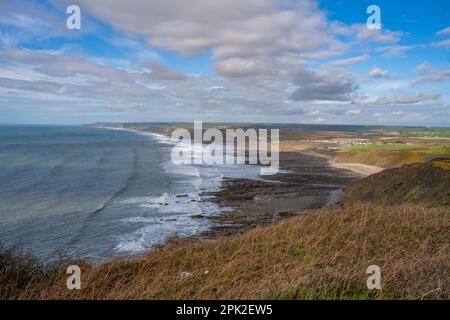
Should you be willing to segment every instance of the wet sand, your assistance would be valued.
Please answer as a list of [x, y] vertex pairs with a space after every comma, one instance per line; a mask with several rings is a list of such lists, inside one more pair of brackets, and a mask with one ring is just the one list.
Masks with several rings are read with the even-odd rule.
[[329, 166], [336, 168], [341, 169], [349, 170], [361, 176], [362, 177], [366, 177], [373, 174], [378, 173], [385, 169], [380, 167], [375, 166], [358, 163], [345, 163], [336, 161], [333, 157], [322, 154], [314, 151], [308, 150], [303, 150], [298, 152], [321, 158], [327, 159]]
[[231, 235], [256, 227], [266, 225], [277, 221], [283, 218], [306, 213], [310, 210], [338, 204], [339, 203], [343, 189], [359, 179], [361, 175], [346, 169], [331, 167], [328, 158], [314, 155], [296, 152], [280, 152], [280, 168], [289, 172], [264, 177], [264, 181], [241, 179], [228, 179], [224, 181], [222, 190], [214, 194], [216, 200], [219, 205], [233, 208], [233, 211], [224, 213], [209, 218], [213, 225], [211, 229], [201, 236], [207, 238]]
[[342, 163], [331, 161], [330, 164], [332, 167], [350, 170], [361, 175], [362, 176], [368, 176], [383, 171], [384, 169], [380, 167], [362, 164], [356, 163]]

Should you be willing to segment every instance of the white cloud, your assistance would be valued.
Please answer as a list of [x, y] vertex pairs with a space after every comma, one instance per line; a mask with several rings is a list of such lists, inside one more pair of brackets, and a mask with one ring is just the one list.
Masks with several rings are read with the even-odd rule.
[[387, 78], [391, 77], [391, 73], [389, 71], [380, 69], [381, 68], [375, 68], [369, 73], [370, 77], [375, 78]]
[[450, 79], [450, 68], [446, 68], [441, 70], [439, 69], [437, 70], [433, 69], [427, 70], [427, 72], [422, 76], [413, 80], [412, 83], [414, 85], [424, 82], [440, 82], [449, 81]]
[[366, 54], [364, 55], [358, 56], [345, 59], [336, 60], [330, 63], [333, 65], [342, 67], [344, 66], [348, 66], [359, 63], [364, 62], [370, 59], [370, 55]]
[[284, 52], [305, 52], [314, 51], [325, 47], [335, 41], [327, 31], [327, 20], [325, 14], [321, 12], [314, 1], [302, 0], [287, 3], [283, 0], [250, 0], [246, 1], [236, 0], [197, 0], [194, 6], [191, 2], [183, 0], [152, 1], [136, 0], [131, 7], [127, 2], [119, 0], [82, 0], [81, 5], [94, 15], [127, 33], [145, 37], [151, 45], [190, 55], [195, 55], [211, 50], [216, 58], [225, 59], [229, 58], [264, 57], [278, 55]]
[[450, 26], [448, 27], [443, 29], [437, 32], [436, 35], [441, 36], [443, 36], [450, 35]]
[[450, 39], [446, 40], [438, 42], [434, 42], [432, 45], [436, 47], [450, 47]]
[[393, 105], [410, 105], [421, 104], [431, 102], [435, 102], [442, 96], [438, 93], [433, 93], [429, 94], [421, 93], [415, 94], [396, 94], [388, 96], [372, 97], [358, 98], [354, 100], [354, 103], [361, 105], [369, 105], [373, 106], [382, 105], [386, 106]]
[[220, 61], [215, 64], [215, 70], [221, 75], [226, 77], [235, 78], [253, 76], [257, 75], [262, 73], [264, 69], [263, 68], [262, 64], [254, 59], [233, 58], [221, 61]]
[[[65, 49], [49, 51], [25, 50], [0, 50], [0, 107], [26, 97], [30, 101], [50, 101], [64, 105], [69, 101], [78, 103], [76, 108], [95, 108], [108, 111], [136, 114], [139, 120], [154, 120], [166, 116], [168, 120], [190, 120], [201, 115], [203, 120], [234, 119], [236, 114], [244, 121], [260, 115], [271, 121], [341, 122], [349, 118], [355, 121], [375, 112], [375, 108], [389, 115], [392, 110], [384, 111], [394, 105], [398, 107], [418, 108], [426, 103], [438, 103], [439, 94], [385, 94], [411, 85], [407, 80], [368, 81], [367, 74], [351, 74], [346, 67], [372, 59], [368, 52], [380, 52], [386, 57], [401, 56], [420, 45], [400, 45], [403, 32], [387, 30], [368, 30], [365, 24], [330, 23], [326, 13], [320, 10], [316, 0], [198, 0], [194, 3], [183, 0], [156, 1], [136, 0], [132, 4], [117, 0], [80, 0], [84, 19], [91, 17], [109, 24], [122, 34], [114, 32], [105, 41], [130, 55], [121, 59], [95, 58], [73, 53]], [[210, 76], [185, 74], [172, 70], [155, 52], [156, 48], [174, 51], [184, 56], [207, 53], [216, 74]], [[39, 32], [46, 36], [52, 33], [58, 23], [64, 24], [65, 6], [69, 0], [50, 0], [60, 12], [52, 15], [38, 13], [35, 21], [19, 18], [14, 22], [9, 12], [18, 13], [17, 9], [1, 11], [0, 18], [17, 25], [32, 36], [30, 30], [41, 23]], [[445, 70], [431, 70], [424, 67], [417, 70], [422, 77], [415, 82], [444, 81], [450, 77]], [[20, 47], [20, 38], [4, 31], [0, 36], [0, 46], [7, 48]], [[393, 78], [390, 71], [374, 68], [369, 74], [376, 78]], [[4, 2], [0, 2], [0, 9], [6, 8]], [[371, 97], [366, 97], [364, 90], [371, 93]], [[102, 31], [96, 35], [103, 37]]]
[[301, 67], [296, 72], [294, 76], [294, 84], [299, 87], [292, 92], [290, 98], [291, 100], [300, 101], [310, 101], [314, 100], [325, 101], [350, 101], [356, 88], [356, 85], [353, 78], [350, 74], [328, 67], [315, 71], [305, 67]]
[[428, 62], [424, 61], [424, 62], [420, 64], [420, 65], [415, 68], [415, 71], [418, 73], [423, 74], [428, 72], [429, 70]]
[[391, 46], [386, 46], [378, 48], [377, 51], [382, 53], [383, 58], [403, 57], [409, 51], [418, 48], [425, 47], [422, 45], [389, 45]]
[[361, 41], [369, 41], [381, 44], [387, 44], [396, 43], [401, 40], [402, 32], [396, 31], [392, 31], [385, 29], [379, 29], [381, 30], [373, 29], [369, 29], [364, 25], [360, 25], [359, 29], [357, 33], [357, 39]]
[[0, 48], [14, 48], [17, 44], [19, 41], [19, 35], [15, 34], [15, 35], [4, 32], [3, 33], [0, 29]]
[[362, 42], [369, 42], [377, 44], [393, 44], [399, 42], [404, 33], [400, 31], [393, 31], [385, 28], [379, 29], [368, 29], [366, 24], [361, 23], [357, 23], [349, 25], [344, 24], [339, 22], [333, 22], [331, 25], [331, 29], [334, 33], [339, 35], [344, 36], [355, 41]]

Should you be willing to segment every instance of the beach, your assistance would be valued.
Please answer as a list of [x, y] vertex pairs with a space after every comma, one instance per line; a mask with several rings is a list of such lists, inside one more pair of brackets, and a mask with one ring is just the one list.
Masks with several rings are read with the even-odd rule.
[[[280, 153], [280, 169], [277, 174], [265, 176], [254, 176], [250, 178], [232, 178], [224, 176], [222, 180], [220, 189], [203, 195], [224, 209], [217, 214], [207, 215], [201, 214], [191, 216], [197, 220], [206, 219], [210, 224], [206, 230], [200, 232], [194, 236], [204, 239], [212, 239], [224, 236], [230, 236], [257, 227], [274, 223], [284, 218], [304, 214], [315, 209], [338, 205], [342, 198], [342, 191], [356, 181], [381, 169], [361, 164], [337, 164], [332, 157], [306, 149], [295, 150], [287, 149], [282, 149]], [[163, 127], [129, 126], [137, 131], [150, 132], [169, 137], [173, 128]]]
[[267, 225], [278, 221], [284, 218], [307, 213], [311, 210], [336, 205], [340, 202], [343, 189], [362, 177], [357, 173], [341, 168], [336, 168], [329, 165], [329, 161], [325, 158], [298, 152], [280, 152], [280, 166], [282, 171], [276, 175], [264, 177], [264, 180], [234, 179], [225, 179], [219, 192], [214, 193], [215, 199], [220, 206], [230, 207], [234, 210], [209, 217], [213, 224], [209, 230], [201, 235], [209, 236], [219, 236], [236, 234], [255, 227]]
[[[383, 206], [355, 201], [356, 196], [371, 194], [360, 190], [388, 186], [396, 189], [400, 177], [409, 183], [415, 169], [407, 166], [385, 172], [393, 179], [388, 183], [383, 173], [363, 179], [370, 172], [358, 172], [333, 165], [330, 156], [306, 150], [280, 152], [280, 171], [274, 176], [260, 176], [259, 165], [232, 166], [222, 175], [208, 175], [206, 170], [218, 168], [201, 164], [194, 170], [186, 171], [187, 167], [173, 168], [163, 174], [164, 179], [172, 177], [167, 186], [183, 182], [184, 189], [172, 189], [162, 195], [160, 185], [152, 185], [154, 197], [141, 187], [150, 186], [154, 174], [132, 174], [123, 193], [107, 199], [101, 210], [90, 214], [82, 224], [76, 224], [75, 215], [60, 217], [79, 228], [78, 241], [89, 254], [99, 252], [98, 239], [108, 241], [117, 248], [117, 243], [123, 244], [120, 254], [100, 260], [79, 254], [80, 259], [70, 260], [70, 265], [79, 265], [83, 271], [83, 290], [67, 290], [65, 286], [67, 279], [65, 265], [49, 271], [13, 250], [3, 249], [0, 256], [6, 257], [3, 269], [21, 262], [25, 266], [5, 279], [3, 286], [14, 290], [1, 293], [5, 298], [30, 299], [332, 299], [386, 298], [405, 299], [429, 297], [448, 298], [448, 207], [430, 208], [395, 201], [396, 206]], [[115, 148], [126, 138], [142, 155], [151, 150], [170, 151], [172, 145], [167, 139], [167, 132], [155, 137], [147, 128], [142, 136], [109, 130], [94, 132], [94, 142], [104, 133]], [[364, 271], [374, 263], [382, 269], [409, 276], [406, 288], [404, 277], [387, 276], [382, 297], [367, 289]], [[440, 171], [450, 168], [445, 160], [429, 164], [417, 164], [420, 172], [429, 171], [429, 185], [423, 186], [429, 193], [430, 199], [439, 198], [449, 189], [431, 187], [439, 176], [445, 178]], [[169, 164], [156, 158], [157, 162], [148, 168], [162, 168]], [[45, 235], [50, 241], [56, 226], [53, 222]], [[243, 177], [239, 168], [258, 174]], [[131, 163], [126, 157], [119, 165], [124, 168]], [[136, 177], [150, 179], [136, 185]], [[435, 291], [435, 283], [443, 283], [442, 290]], [[356, 190], [356, 195], [349, 199], [349, 190]], [[67, 165], [59, 165], [56, 172], [60, 173]], [[105, 229], [116, 237], [105, 237]], [[143, 150], [137, 148], [142, 142], [147, 146]], [[24, 277], [27, 287], [18, 284]], [[101, 168], [105, 160], [95, 162]], [[417, 246], [418, 241], [431, 246]], [[414, 181], [411, 188], [422, 185]], [[143, 194], [136, 198], [136, 189]], [[110, 219], [116, 213], [120, 219]], [[419, 286], [409, 279], [419, 280]], [[77, 150], [71, 142], [71, 151]], [[415, 268], [420, 268], [414, 273], [409, 273]], [[27, 270], [39, 270], [32, 274]], [[404, 175], [404, 170], [413, 172]], [[211, 205], [218, 210], [211, 211]], [[118, 223], [123, 222], [129, 229]]]
[[329, 164], [333, 167], [337, 168], [350, 170], [361, 175], [362, 176], [368, 176], [383, 171], [384, 169], [380, 167], [363, 164], [355, 163], [341, 163], [333, 161]]
[[[307, 213], [311, 210], [337, 205], [342, 200], [342, 191], [352, 183], [378, 170], [361, 164], [337, 165], [332, 157], [313, 151], [305, 149], [294, 150], [282, 148], [280, 154], [280, 169], [277, 174], [264, 176], [254, 175], [248, 178], [243, 178], [238, 175], [230, 177], [231, 173], [236, 170], [238, 166], [230, 166], [222, 179], [219, 190], [200, 194], [200, 196], [213, 202], [223, 209], [214, 214], [206, 214], [202, 213], [191, 216], [195, 220], [208, 220], [208, 228], [193, 235], [198, 238], [208, 239], [233, 235], [249, 229], [274, 223], [284, 218]], [[167, 126], [124, 125], [128, 129], [160, 135], [168, 138], [175, 127]], [[245, 165], [246, 170], [259, 166]]]
[[[171, 160], [171, 151], [178, 142], [170, 138], [173, 126], [163, 125], [155, 127], [115, 125], [108, 126], [64, 127], [9, 127], [4, 129], [0, 141], [4, 151], [2, 159], [3, 167], [1, 174], [8, 181], [2, 185], [2, 193], [9, 196], [0, 211], [3, 218], [0, 224], [3, 230], [0, 240], [8, 245], [18, 245], [44, 262], [50, 262], [58, 257], [58, 252], [92, 261], [102, 261], [111, 257], [139, 255], [174, 236], [185, 237], [212, 238], [238, 233], [248, 229], [273, 223], [283, 218], [339, 203], [343, 189], [362, 176], [346, 169], [331, 167], [329, 158], [305, 151], [280, 152], [280, 170], [276, 175], [262, 176], [259, 165], [218, 165], [194, 164], [176, 165]], [[203, 155], [203, 147], [194, 147], [188, 143], [182, 146], [196, 157]]]

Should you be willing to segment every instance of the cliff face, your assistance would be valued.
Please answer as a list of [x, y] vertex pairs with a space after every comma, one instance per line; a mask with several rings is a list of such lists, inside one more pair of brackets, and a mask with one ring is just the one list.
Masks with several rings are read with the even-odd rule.
[[436, 159], [426, 163], [406, 165], [400, 168], [390, 169], [368, 177], [359, 181], [355, 184], [345, 190], [344, 197], [344, 205], [350, 205], [356, 202], [368, 202], [386, 205], [392, 205], [406, 203], [411, 203], [422, 204], [429, 207], [444, 206], [450, 206], [450, 159]]

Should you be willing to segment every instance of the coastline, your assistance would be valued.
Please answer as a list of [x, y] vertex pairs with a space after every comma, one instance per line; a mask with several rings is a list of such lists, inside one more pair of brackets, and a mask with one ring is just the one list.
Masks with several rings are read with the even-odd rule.
[[[448, 230], [448, 207], [431, 208], [419, 205], [401, 203], [391, 206], [358, 202], [353, 196], [351, 204], [340, 205], [341, 189], [353, 184], [346, 192], [346, 199], [351, 189], [361, 190], [361, 184], [368, 187], [381, 185], [398, 186], [379, 175], [361, 181], [362, 174], [330, 165], [330, 157], [312, 152], [280, 152], [280, 173], [273, 176], [264, 176], [258, 179], [223, 179], [221, 190], [213, 193], [203, 192], [205, 196], [212, 195], [217, 204], [234, 207], [232, 212], [219, 213], [215, 216], [187, 217], [208, 224], [208, 230], [189, 237], [170, 237], [153, 247], [149, 246], [141, 254], [112, 257], [102, 261], [64, 260], [54, 268], [41, 265], [15, 251], [0, 249], [0, 256], [9, 258], [3, 264], [3, 269], [20, 264], [24, 266], [3, 281], [12, 291], [2, 292], [5, 299], [195, 299], [376, 299], [404, 299], [432, 297], [445, 300], [448, 296], [448, 247], [445, 241]], [[362, 276], [369, 265], [375, 264], [384, 269], [394, 268], [394, 273], [407, 275], [403, 277], [387, 277], [382, 295], [367, 290], [366, 281]], [[65, 266], [69, 264], [81, 266], [83, 274], [83, 290], [66, 290], [67, 276]], [[439, 162], [429, 166], [432, 171], [436, 166], [449, 171], [448, 164]], [[388, 171], [395, 183], [399, 174]], [[435, 290], [435, 283], [443, 283], [442, 290]], [[369, 179], [380, 179], [381, 183], [371, 183]], [[402, 175], [407, 182], [410, 178], [410, 174]], [[417, 247], [418, 242], [431, 244]], [[411, 188], [420, 184], [412, 183]]]
[[366, 177], [380, 172], [384, 170], [384, 168], [365, 164], [359, 163], [354, 163], [340, 162], [336, 161], [333, 157], [329, 156], [316, 152], [304, 149], [296, 152], [312, 155], [318, 157], [323, 158], [328, 160], [330, 166], [335, 168], [348, 170], [354, 172], [362, 177]]
[[280, 152], [280, 168], [283, 172], [273, 176], [265, 177], [266, 180], [224, 179], [222, 186], [222, 190], [213, 194], [215, 201], [221, 206], [234, 208], [232, 211], [209, 217], [208, 218], [213, 224], [210, 230], [202, 234], [202, 238], [212, 238], [237, 234], [244, 232], [250, 229], [275, 223], [285, 218], [306, 214], [312, 210], [339, 205], [342, 197], [342, 190], [362, 177], [358, 174], [344, 169], [331, 167], [327, 159], [299, 152]]
[[[337, 165], [331, 157], [309, 150], [292, 150], [286, 151], [280, 150], [280, 172], [272, 176], [265, 176], [260, 179], [228, 178], [224, 177], [219, 191], [203, 194], [220, 207], [229, 209], [218, 214], [210, 215], [199, 214], [191, 217], [193, 219], [205, 219], [212, 225], [208, 229], [193, 236], [195, 237], [208, 240], [238, 234], [250, 229], [271, 224], [288, 217], [305, 214], [312, 210], [337, 205], [342, 197], [342, 190], [361, 178], [370, 174], [371, 170], [364, 171], [360, 169], [359, 164], [352, 164], [348, 166], [344, 164]], [[129, 128], [125, 127], [117, 128], [101, 126], [103, 129], [126, 130], [138, 133], [144, 133], [154, 136], [164, 136], [170, 138], [170, 128], [162, 128], [155, 133], [149, 128]]]
[[344, 169], [352, 171], [359, 174], [364, 177], [372, 175], [380, 172], [384, 170], [384, 168], [364, 164], [356, 163], [341, 163], [333, 161], [332, 162], [331, 160], [330, 165], [336, 168]]

